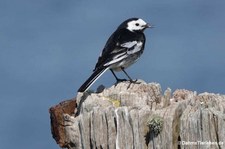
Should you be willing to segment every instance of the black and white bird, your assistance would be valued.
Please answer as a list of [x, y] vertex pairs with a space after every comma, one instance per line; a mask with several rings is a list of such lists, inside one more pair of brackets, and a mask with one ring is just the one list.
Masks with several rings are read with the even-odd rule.
[[143, 52], [145, 45], [145, 36], [143, 32], [147, 28], [153, 27], [151, 25], [147, 23], [143, 20], [139, 18], [130, 18], [125, 21], [121, 24], [119, 26], [116, 31], [112, 34], [106, 43], [106, 44], [100, 56], [99, 57], [96, 65], [91, 76], [84, 83], [78, 90], [78, 92], [83, 92], [89, 89], [89, 88], [105, 71], [109, 69], [112, 73], [115, 78], [116, 78], [117, 82], [123, 81], [126, 79], [120, 79], [115, 75], [114, 71], [123, 71], [127, 77], [128, 77], [130, 82], [135, 82], [135, 80], [132, 80], [130, 76], [126, 73], [125, 69], [137, 61]]

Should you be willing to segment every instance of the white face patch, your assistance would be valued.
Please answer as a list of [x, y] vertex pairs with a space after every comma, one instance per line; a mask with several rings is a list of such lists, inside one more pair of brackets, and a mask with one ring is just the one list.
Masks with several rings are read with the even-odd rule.
[[137, 20], [136, 20], [128, 22], [127, 27], [127, 29], [133, 32], [133, 31], [138, 30], [142, 30], [146, 27], [144, 26], [148, 24], [144, 21], [145, 20], [139, 19]]

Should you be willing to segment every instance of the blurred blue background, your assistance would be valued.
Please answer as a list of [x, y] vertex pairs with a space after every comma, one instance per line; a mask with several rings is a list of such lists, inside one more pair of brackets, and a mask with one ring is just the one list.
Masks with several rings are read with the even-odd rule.
[[[147, 82], [159, 82], [164, 90], [169, 86], [173, 91], [178, 88], [183, 89], [183, 88], [195, 91], [199, 93], [207, 91], [216, 93], [225, 94], [225, 8], [225, 0], [170, 0], [148, 1], [150, 0], [130, 1], [94, 1], [88, 0], [84, 1], [76, 0], [41, 0], [37, 1], [31, 0], [0, 0], [0, 101], [1, 106], [0, 111], [1, 120], [0, 127], [0, 148], [10, 149], [14, 148], [45, 149], [53, 149], [59, 148], [51, 136], [50, 127], [50, 122], [48, 109], [59, 102], [76, 96], [76, 91], [83, 82], [88, 78], [92, 71], [99, 55], [107, 39], [120, 23], [131, 17], [140, 17], [150, 23], [156, 25], [154, 29], [144, 31], [147, 38], [144, 56], [135, 64], [126, 70], [134, 78], [144, 79]], [[94, 90], [98, 85], [103, 84], [108, 87], [114, 84], [115, 80], [110, 72], [106, 72], [92, 87]], [[125, 76], [121, 73], [119, 73], [120, 78]]]

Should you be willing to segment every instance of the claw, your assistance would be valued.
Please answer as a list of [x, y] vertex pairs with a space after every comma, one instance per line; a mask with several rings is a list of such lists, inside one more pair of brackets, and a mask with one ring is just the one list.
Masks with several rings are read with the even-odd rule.
[[116, 81], [117, 84], [121, 82], [127, 81], [127, 79], [117, 79], [117, 83]]
[[117, 78], [116, 80], [117, 80], [115, 84], [116, 87], [117, 85], [118, 84], [121, 82], [128, 81], [125, 79], [121, 79]]
[[140, 84], [142, 82], [136, 82], [139, 80], [136, 79], [134, 80], [129, 80], [130, 83], [129, 84], [127, 88], [128, 90], [133, 82], [135, 84]]
[[137, 79], [133, 80], [129, 80], [130, 82], [131, 83], [140, 84], [142, 82], [136, 82], [139, 80]]

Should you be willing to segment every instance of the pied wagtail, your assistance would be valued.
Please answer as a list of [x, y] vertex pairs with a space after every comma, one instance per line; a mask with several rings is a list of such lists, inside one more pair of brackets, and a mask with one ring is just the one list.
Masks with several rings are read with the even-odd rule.
[[106, 43], [106, 44], [101, 54], [98, 59], [97, 63], [94, 70], [92, 74], [84, 83], [78, 90], [78, 92], [83, 92], [89, 89], [89, 88], [105, 71], [109, 69], [118, 82], [127, 80], [125, 79], [120, 79], [115, 75], [114, 71], [123, 71], [127, 77], [128, 77], [130, 82], [136, 82], [136, 80], [132, 80], [130, 76], [126, 73], [125, 69], [137, 61], [143, 52], [145, 44], [145, 36], [143, 32], [146, 28], [148, 28], [152, 27], [151, 25], [147, 23], [143, 20], [139, 18], [130, 18], [125, 21], [121, 24], [119, 26], [116, 31], [112, 34]]

